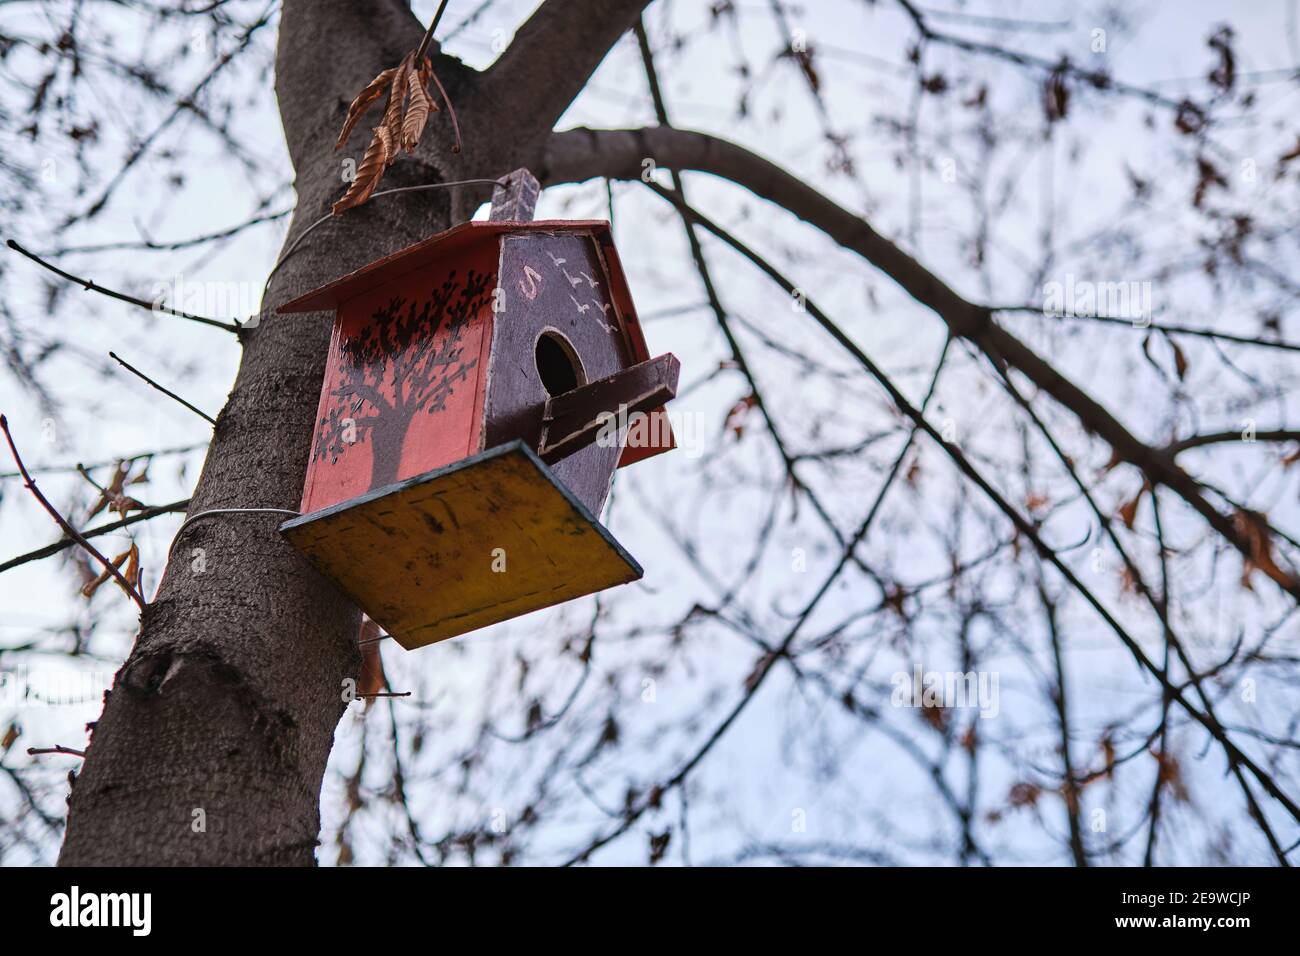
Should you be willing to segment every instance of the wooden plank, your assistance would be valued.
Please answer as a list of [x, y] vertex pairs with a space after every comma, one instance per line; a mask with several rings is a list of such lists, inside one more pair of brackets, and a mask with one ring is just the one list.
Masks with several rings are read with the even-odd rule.
[[[483, 220], [474, 220], [459, 224], [373, 262], [277, 307], [277, 314], [311, 312], [337, 308], [342, 302], [382, 286], [392, 280], [480, 243], [496, 241], [500, 236], [524, 231], [559, 234], [594, 234], [604, 243], [611, 243], [608, 220], [540, 220], [523, 227], [517, 222], [494, 222]], [[629, 297], [625, 287], [620, 294]]]
[[[624, 325], [615, 318], [608, 276], [603, 272], [596, 243], [591, 236], [540, 234], [530, 229], [503, 239], [499, 277], [504, 306], [494, 327], [486, 412], [488, 448], [518, 437], [535, 450], [540, 446], [545, 404], [550, 395], [539, 373], [536, 350], [542, 335], [564, 341], [563, 351], [577, 359], [574, 377], [579, 384], [601, 379], [649, 357], [632, 353]], [[552, 465], [553, 474], [577, 496], [594, 516], [601, 515], [621, 450], [591, 445]]]
[[408, 650], [642, 577], [641, 567], [524, 443], [515, 441], [454, 464], [285, 523], [280, 529], [294, 547]]
[[650, 413], [675, 396], [680, 369], [677, 359], [670, 352], [547, 400], [539, 454], [544, 462], [553, 463], [594, 442], [604, 426], [607, 415], [614, 415], [625, 421], [630, 415]]
[[462, 459], [480, 450], [482, 397], [487, 374], [497, 263], [496, 246], [489, 243], [470, 247], [344, 303], [334, 324], [300, 510], [306, 514]]
[[[609, 228], [593, 233], [599, 244], [599, 253], [610, 282], [615, 309], [631, 340], [634, 360], [640, 362], [649, 358], [649, 353], [630, 293], [627, 280]], [[650, 413], [651, 421], [648, 433], [654, 438], [650, 443], [637, 445], [625, 444], [617, 466], [621, 468], [677, 447], [670, 421], [665, 409], [659, 408]]]
[[497, 185], [494, 189], [489, 218], [491, 222], [508, 221], [528, 222], [533, 220], [541, 187], [537, 179], [525, 168], [519, 168], [508, 174], [504, 185]]

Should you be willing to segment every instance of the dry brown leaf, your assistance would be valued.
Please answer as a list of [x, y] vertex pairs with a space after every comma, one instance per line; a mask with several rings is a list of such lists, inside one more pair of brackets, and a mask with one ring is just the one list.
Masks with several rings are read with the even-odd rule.
[[1118, 514], [1124, 524], [1129, 530], [1133, 529], [1140, 504], [1143, 496], [1149, 489], [1149, 483], [1144, 481], [1134, 497], [1119, 508]]
[[921, 474], [921, 468], [919, 455], [913, 457], [904, 476], [904, 480], [908, 486], [914, 489], [918, 487]]
[[1043, 91], [1044, 105], [1047, 122], [1051, 124], [1064, 119], [1067, 115], [1071, 90], [1068, 84], [1069, 66], [1068, 61], [1063, 59], [1053, 71], [1045, 82]]
[[773, 653], [769, 651], [759, 656], [753, 668], [744, 681], [744, 688], [747, 693], [752, 693], [772, 665]]
[[349, 107], [345, 122], [336, 144], [336, 150], [344, 146], [356, 125], [373, 103], [377, 101], [390, 86], [393, 75], [397, 72], [397, 68], [390, 68], [380, 73], [358, 94]]
[[1008, 794], [1007, 802], [1012, 808], [1033, 807], [1037, 805], [1037, 801], [1042, 791], [1038, 785], [1028, 782], [1018, 782], [1012, 786]]
[[1172, 347], [1175, 363], [1175, 368], [1177, 376], [1180, 381], [1184, 380], [1189, 367], [1189, 363], [1184, 352], [1177, 343], [1170, 339], [1170, 344]]
[[1253, 591], [1249, 580], [1253, 570], [1260, 570], [1286, 590], [1292, 589], [1297, 585], [1294, 576], [1281, 568], [1274, 559], [1270, 532], [1266, 515], [1246, 509], [1239, 509], [1234, 516], [1234, 524], [1238, 533], [1245, 541], [1249, 549], [1249, 556], [1243, 560], [1242, 586]]
[[[432, 64], [432, 59], [426, 55], [418, 69], [419, 82], [427, 89], [433, 75]], [[432, 107], [435, 112], [440, 111], [440, 107], [435, 102]]]
[[[145, 506], [140, 501], [124, 493], [124, 485], [147, 481], [148, 464], [137, 478], [130, 478], [131, 464], [121, 459], [117, 464], [113, 477], [109, 484], [102, 487], [96, 486], [99, 491], [99, 497], [86, 516], [86, 520], [93, 518], [106, 508], [125, 517], [131, 510], [143, 510]], [[93, 484], [93, 480], [85, 469], [78, 466], [79, 471], [85, 479]]]
[[922, 720], [938, 733], [946, 733], [950, 722], [950, 709], [942, 706], [923, 706], [917, 711]]
[[[424, 56], [417, 68], [414, 50], [406, 55], [398, 66], [381, 72], [358, 94], [349, 107], [343, 128], [336, 143], [336, 150], [344, 145], [361, 117], [387, 92], [383, 114], [347, 192], [333, 207], [334, 216], [366, 202], [374, 192], [387, 166], [393, 163], [402, 149], [412, 152], [419, 143], [430, 113], [439, 112], [440, 107], [429, 92], [429, 82], [436, 84], [445, 101], [446, 94], [433, 70], [431, 58]], [[454, 152], [460, 152], [460, 139], [454, 111], [447, 102], [455, 139]]]
[[16, 722], [11, 722], [3, 737], [0, 741], [0, 752], [7, 753], [12, 747], [20, 735], [21, 731]]
[[1138, 580], [1130, 567], [1126, 566], [1120, 570], [1120, 580], [1121, 592], [1130, 595], [1137, 595], [1139, 591]]
[[[127, 554], [126, 568], [121, 573], [132, 589], [138, 589], [140, 573], [140, 553], [137, 545], [133, 542]], [[119, 587], [123, 586], [119, 580]], [[130, 592], [123, 588], [128, 593], [130, 597]]]
[[660, 862], [663, 858], [668, 848], [671, 838], [671, 828], [660, 834], [649, 834], [649, 861], [652, 865]]
[[364, 203], [376, 188], [393, 153], [393, 140], [386, 126], [374, 127], [373, 136], [346, 194], [332, 206], [332, 215], [339, 215], [345, 210]]
[[1154, 753], [1158, 767], [1158, 779], [1161, 784], [1168, 787], [1178, 801], [1184, 803], [1189, 801], [1190, 795], [1181, 771], [1181, 767], [1177, 759], [1173, 755], [1163, 752]]
[[897, 583], [891, 583], [885, 590], [882, 600], [882, 606], [891, 610], [904, 622], [910, 621], [907, 604], [910, 593], [905, 586]]
[[730, 409], [724, 421], [724, 429], [733, 432], [738, 439], [743, 437], [745, 427], [744, 422], [747, 412], [758, 404], [758, 398], [751, 393], [740, 400]]
[[100, 497], [92, 507], [87, 514], [86, 519], [88, 521], [98, 515], [108, 504], [110, 500], [108, 496], [101, 492]]
[[[87, 598], [91, 598], [102, 584], [112, 577], [112, 572], [106, 566], [96, 577], [81, 588], [81, 593]], [[135, 548], [133, 544], [131, 549], [118, 555], [111, 560], [112, 567], [119, 570], [122, 565], [131, 555]]]
[[109, 510], [125, 516], [132, 510], [143, 510], [144, 506], [140, 501], [130, 496], [122, 494], [114, 497]]
[[1100, 743], [1103, 757], [1103, 776], [1109, 779], [1113, 779], [1117, 755], [1115, 744], [1111, 731], [1108, 729], [1102, 738]]
[[395, 159], [403, 138], [403, 117], [406, 107], [412, 60], [412, 54], [408, 54], [397, 69], [391, 80], [389, 97], [381, 125], [387, 129], [391, 140], [391, 149], [387, 161], [390, 166]]
[[437, 109], [424, 84], [421, 71], [417, 71], [413, 66], [407, 66], [407, 82], [410, 100], [402, 125], [402, 146], [409, 152], [413, 152], [419, 142], [430, 112]]

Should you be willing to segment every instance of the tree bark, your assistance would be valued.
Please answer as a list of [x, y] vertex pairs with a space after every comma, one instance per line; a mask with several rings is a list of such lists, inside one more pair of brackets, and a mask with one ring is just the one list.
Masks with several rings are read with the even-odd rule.
[[[140, 633], [107, 698], [72, 794], [60, 865], [311, 865], [320, 827], [319, 794], [335, 728], [344, 711], [344, 681], [359, 678], [358, 611], [279, 537], [274, 514], [216, 514], [192, 525], [178, 538], [157, 594], [142, 617]], [[274, 276], [257, 327], [245, 329], [239, 373], [218, 423], [188, 514], [220, 508], [298, 508], [333, 318], [329, 312], [276, 317], [273, 306], [447, 227], [488, 197], [486, 189], [427, 190], [380, 198], [316, 228]], [[450, 153], [447, 123], [431, 122], [418, 156], [401, 158], [388, 170], [381, 188], [502, 174], [538, 159], [551, 126], [647, 0], [548, 1], [525, 26], [501, 63], [500, 83], [437, 53], [434, 67], [461, 117], [466, 145], [459, 157]], [[285, 250], [342, 195], [342, 158], [358, 159], [366, 137], [336, 154], [333, 144], [350, 100], [370, 79], [419, 44], [423, 30], [402, 0], [284, 0], [276, 59], [276, 90], [299, 197]], [[567, 61], [567, 72], [549, 88], [536, 71], [516, 103], [511, 99], [533, 57], [542, 71]]]
[[[117, 676], [73, 792], [61, 865], [211, 864], [311, 864], [319, 830], [319, 791], [336, 724], [344, 711], [343, 681], [359, 676], [358, 611], [279, 537], [277, 515], [216, 515], [190, 526], [177, 541], [157, 595], [143, 616], [141, 634]], [[447, 196], [431, 191], [406, 194], [403, 203], [377, 201], [317, 229], [273, 278], [258, 326], [245, 334], [239, 375], [219, 420], [188, 514], [215, 508], [262, 507], [298, 509], [332, 320], [330, 313], [276, 317], [273, 306], [444, 227], [450, 222]], [[334, 138], [351, 95], [420, 40], [420, 25], [396, 4], [377, 4], [367, 17], [362, 4], [290, 2], [284, 5], [277, 59], [277, 91], [300, 199], [285, 246], [322, 215], [344, 187]], [[386, 185], [402, 185], [396, 165]]]

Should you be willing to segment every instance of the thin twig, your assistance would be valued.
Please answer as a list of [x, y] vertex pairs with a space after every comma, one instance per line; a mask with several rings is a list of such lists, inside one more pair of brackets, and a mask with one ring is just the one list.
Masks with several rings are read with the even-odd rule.
[[1087, 69], [1076, 66], [1068, 59], [1057, 61], [938, 31], [931, 27], [912, 0], [896, 0], [914, 24], [923, 39], [947, 45], [971, 53], [994, 57], [1022, 66], [1035, 67], [1044, 71], [1061, 70], [1099, 90], [1111, 90], [1141, 99], [1152, 104], [1179, 111], [1187, 111], [1203, 119], [1205, 111], [1189, 101], [1173, 99], [1156, 91], [1117, 80], [1104, 71]]
[[95, 200], [83, 212], [68, 216], [63, 223], [64, 227], [95, 217], [105, 208], [116, 190], [125, 179], [128, 173], [148, 152], [161, 135], [187, 110], [202, 115], [202, 111], [195, 109], [201, 94], [226, 66], [247, 49], [255, 33], [268, 24], [279, 4], [272, 0], [266, 6], [258, 19], [244, 30], [235, 47], [219, 57], [213, 66], [186, 96], [180, 98], [166, 117], [146, 135], [138, 139], [132, 151]]
[[[178, 454], [186, 454], [207, 446], [207, 442], [184, 445], [134, 454], [92, 464], [56, 465], [31, 468], [31, 473], [35, 475], [50, 474], [75, 473], [82, 469], [93, 470], [125, 463], [130, 464], [143, 460]], [[17, 471], [0, 472], [0, 480], [21, 477]]]
[[442, 0], [437, 10], [434, 14], [430, 24], [417, 50], [415, 59], [417, 64], [421, 61], [432, 41], [434, 34], [446, 8], [448, 0]]
[[[188, 506], [191, 500], [187, 498], [168, 504], [146, 509], [129, 517], [85, 531], [82, 536], [87, 539], [122, 529], [133, 524], [165, 514], [183, 512]], [[68, 538], [14, 558], [0, 564], [0, 573], [17, 566], [54, 555], [76, 544], [75, 540]]]
[[57, 835], [62, 828], [62, 821], [51, 816], [40, 806], [33, 792], [16, 768], [0, 764], [0, 770], [4, 771], [10, 778], [23, 797], [27, 804], [47, 828]]
[[[75, 467], [78, 474], [93, 487], [102, 494], [106, 496], [109, 494], [104, 487], [93, 479], [87, 470], [82, 464], [78, 463]], [[122, 466], [119, 464], [119, 468]]]
[[13, 239], [9, 239], [6, 243], [8, 247], [21, 254], [62, 278], [80, 286], [87, 291], [92, 291], [155, 312], [163, 313], [219, 328], [236, 333], [240, 332], [240, 325], [193, 314], [143, 300], [139, 298], [101, 286], [90, 280], [75, 276], [61, 269], [25, 248]]
[[[794, 488], [803, 491], [814, 508], [835, 536], [838, 544], [843, 546], [845, 537], [815, 492], [800, 479], [796, 472], [797, 458], [791, 454], [739, 341], [732, 328], [729, 314], [722, 303], [698, 237], [695, 223], [679, 211], [689, 247], [710, 308], [730, 350], [737, 369], [745, 379], [755, 406], [766, 424], [775, 449], [782, 459], [790, 482]], [[648, 85], [657, 119], [662, 126], [671, 126], [643, 17], [633, 27], [641, 54]], [[684, 184], [680, 172], [676, 168], [668, 170], [676, 193], [685, 200]]]
[[1208, 445], [1231, 442], [1250, 444], [1255, 442], [1270, 443], [1283, 443], [1291, 441], [1300, 441], [1300, 431], [1292, 429], [1274, 429], [1260, 430], [1249, 434], [1242, 429], [1194, 435], [1174, 441], [1165, 447], [1164, 451], [1171, 456], [1190, 449], [1203, 447]]
[[[1237, 747], [1217, 721], [1198, 710], [1185, 696], [1182, 689], [1171, 685], [1166, 674], [1152, 662], [1132, 635], [1062, 559], [1058, 551], [1047, 545], [1034, 525], [996, 489], [957, 446], [947, 441], [916, 407], [911, 404], [893, 382], [810, 298], [805, 303], [808, 314], [878, 382], [899, 410], [919, 426], [961, 471], [1016, 528], [1090, 606], [1124, 645], [1142, 669], [1153, 676], [1188, 715], [1218, 740], [1230, 762], [1239, 762], [1278, 803], [1282, 805], [1293, 819], [1300, 821], [1300, 807], [1263, 768]], [[669, 202], [680, 206], [683, 212], [750, 261], [789, 294], [799, 288], [771, 264], [731, 234], [657, 184], [649, 183], [645, 186]]]
[[56, 745], [51, 748], [28, 748], [27, 753], [31, 756], [53, 754], [62, 754], [71, 755], [84, 758], [86, 754], [82, 751], [60, 745]]
[[[445, 10], [448, 0], [442, 0], [431, 21], [415, 53], [414, 60], [418, 68], [423, 62], [428, 49]], [[430, 75], [447, 107], [448, 115], [454, 132], [455, 140], [452, 149], [452, 153], [459, 154], [462, 149], [461, 139], [458, 121], [454, 108], [447, 93], [437, 76], [431, 68]]]
[[1086, 321], [1126, 327], [1139, 331], [1154, 331], [1172, 335], [1184, 335], [1229, 342], [1236, 344], [1290, 351], [1300, 351], [1300, 343], [1270, 340], [1214, 330], [1176, 324], [1166, 324], [1147, 321], [1143, 324], [1133, 318], [1100, 314], [1064, 312], [1060, 313], [1047, 312], [1042, 306], [1028, 305], [997, 305], [989, 307], [989, 312], [1037, 315], [1051, 319]]
[[449, 118], [452, 126], [455, 139], [452, 149], [453, 154], [459, 154], [462, 148], [460, 131], [456, 111], [445, 89], [434, 71], [430, 69], [430, 76], [442, 97], [447, 109]]
[[234, 226], [182, 240], [159, 242], [149, 239], [117, 241], [47, 250], [40, 254], [52, 258], [59, 258], [67, 255], [101, 253], [111, 251], [175, 251], [228, 238], [251, 226], [277, 221], [293, 213], [294, 209], [290, 208], [275, 212], [256, 215]]
[[46, 511], [50, 514], [66, 533], [85, 549], [90, 555], [100, 562], [139, 607], [141, 611], [145, 610], [146, 604], [143, 598], [121, 573], [116, 566], [106, 558], [77, 531], [45, 497], [27, 471], [14, 442], [8, 426], [7, 417], [0, 413], [0, 428], [3, 432], [8, 443], [11, 453], [27, 487]]
[[215, 419], [175, 393], [164, 387], [122, 359], [115, 352], [110, 351], [108, 355], [129, 371], [137, 376], [154, 388], [191, 410], [214, 426], [216, 425]]

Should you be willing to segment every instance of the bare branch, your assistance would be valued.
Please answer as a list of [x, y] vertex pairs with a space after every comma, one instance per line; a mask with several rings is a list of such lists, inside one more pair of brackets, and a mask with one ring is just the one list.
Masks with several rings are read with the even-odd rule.
[[7, 420], [4, 415], [0, 415], [0, 428], [3, 432], [8, 443], [16, 465], [22, 474], [25, 484], [45, 510], [49, 513], [65, 532], [79, 544], [108, 571], [143, 612], [146, 606], [144, 600], [113, 563], [106, 558], [77, 531], [45, 497], [27, 471], [10, 433]]
[[127, 370], [140, 378], [152, 387], [171, 398], [201, 417], [214, 426], [217, 424], [215, 419], [172, 391], [161, 385], [122, 359], [114, 352], [110, 350], [109, 355]]
[[1133, 319], [1108, 315], [1067, 313], [1059, 316], [1046, 312], [1042, 306], [1032, 305], [990, 307], [990, 311], [997, 313], [1008, 313], [1031, 314], [1055, 320], [1079, 320], [1125, 327], [1139, 331], [1155, 331], [1173, 335], [1184, 335], [1228, 342], [1243, 345], [1300, 352], [1300, 343], [1273, 340], [1175, 324], [1148, 322], [1140, 324]]
[[[1015, 527], [1097, 613], [1145, 671], [1158, 680], [1173, 701], [1177, 703], [1221, 744], [1231, 765], [1236, 762], [1248, 770], [1270, 795], [1280, 803], [1294, 819], [1300, 821], [1300, 806], [1257, 764], [1236, 746], [1222, 726], [1212, 717], [1197, 709], [1184, 695], [1182, 688], [1173, 686], [1163, 669], [1154, 664], [1131, 634], [1061, 558], [1059, 553], [1046, 544], [1035, 525], [1007, 500], [957, 446], [945, 440], [919, 409], [912, 405], [892, 381], [809, 297], [805, 303], [808, 312], [885, 390], [896, 407], [932, 439], [971, 482], [975, 484]], [[693, 209], [682, 207], [687, 215], [741, 253], [789, 294], [798, 287], [755, 252]], [[652, 190], [672, 203], [679, 201], [666, 190], [648, 183]]]
[[[659, 127], [627, 130], [575, 129], [554, 134], [548, 143], [542, 176], [545, 184], [580, 181], [597, 176], [640, 180], [644, 157], [669, 168], [698, 170], [727, 178], [791, 212], [876, 266], [919, 302], [932, 310], [945, 322], [953, 335], [971, 341], [994, 361], [1011, 365], [1073, 414], [1088, 431], [1109, 443], [1116, 458], [1140, 469], [1154, 483], [1164, 484], [1186, 501], [1249, 562], [1255, 549], [1231, 516], [1221, 513], [1205, 496], [1201, 484], [1161, 450], [1144, 443], [1091, 396], [994, 320], [988, 307], [968, 301], [900, 247], [874, 230], [866, 220], [847, 210], [805, 182], [745, 148], [705, 133]], [[1300, 599], [1300, 581], [1294, 573], [1285, 572], [1270, 578], [1294, 598]]]
[[1166, 454], [1174, 455], [1190, 449], [1203, 447], [1215, 444], [1240, 442], [1245, 443], [1259, 442], [1282, 443], [1293, 441], [1300, 441], [1300, 430], [1286, 429], [1268, 429], [1249, 433], [1242, 430], [1231, 430], [1193, 435], [1170, 443], [1165, 449]]
[[223, 329], [237, 334], [241, 327], [235, 323], [226, 322], [185, 312], [165, 306], [159, 306], [131, 295], [103, 287], [90, 280], [77, 277], [55, 266], [25, 248], [14, 240], [10, 239], [6, 244], [11, 248], [62, 278], [80, 286], [87, 291], [97, 292], [111, 298], [128, 303], [153, 312], [167, 314]]
[[[191, 500], [187, 498], [164, 505], [148, 508], [126, 518], [82, 532], [82, 537], [87, 539], [103, 535], [164, 514], [183, 512], [188, 506]], [[68, 538], [14, 558], [0, 564], [0, 573], [17, 566], [54, 555], [78, 543], [75, 539]]]
[[569, 0], [547, 0], [519, 30], [503, 54], [487, 71], [483, 80], [488, 97], [532, 127], [549, 130], [578, 95], [619, 38], [630, 29], [650, 0], [589, 0], [580, 4]]

